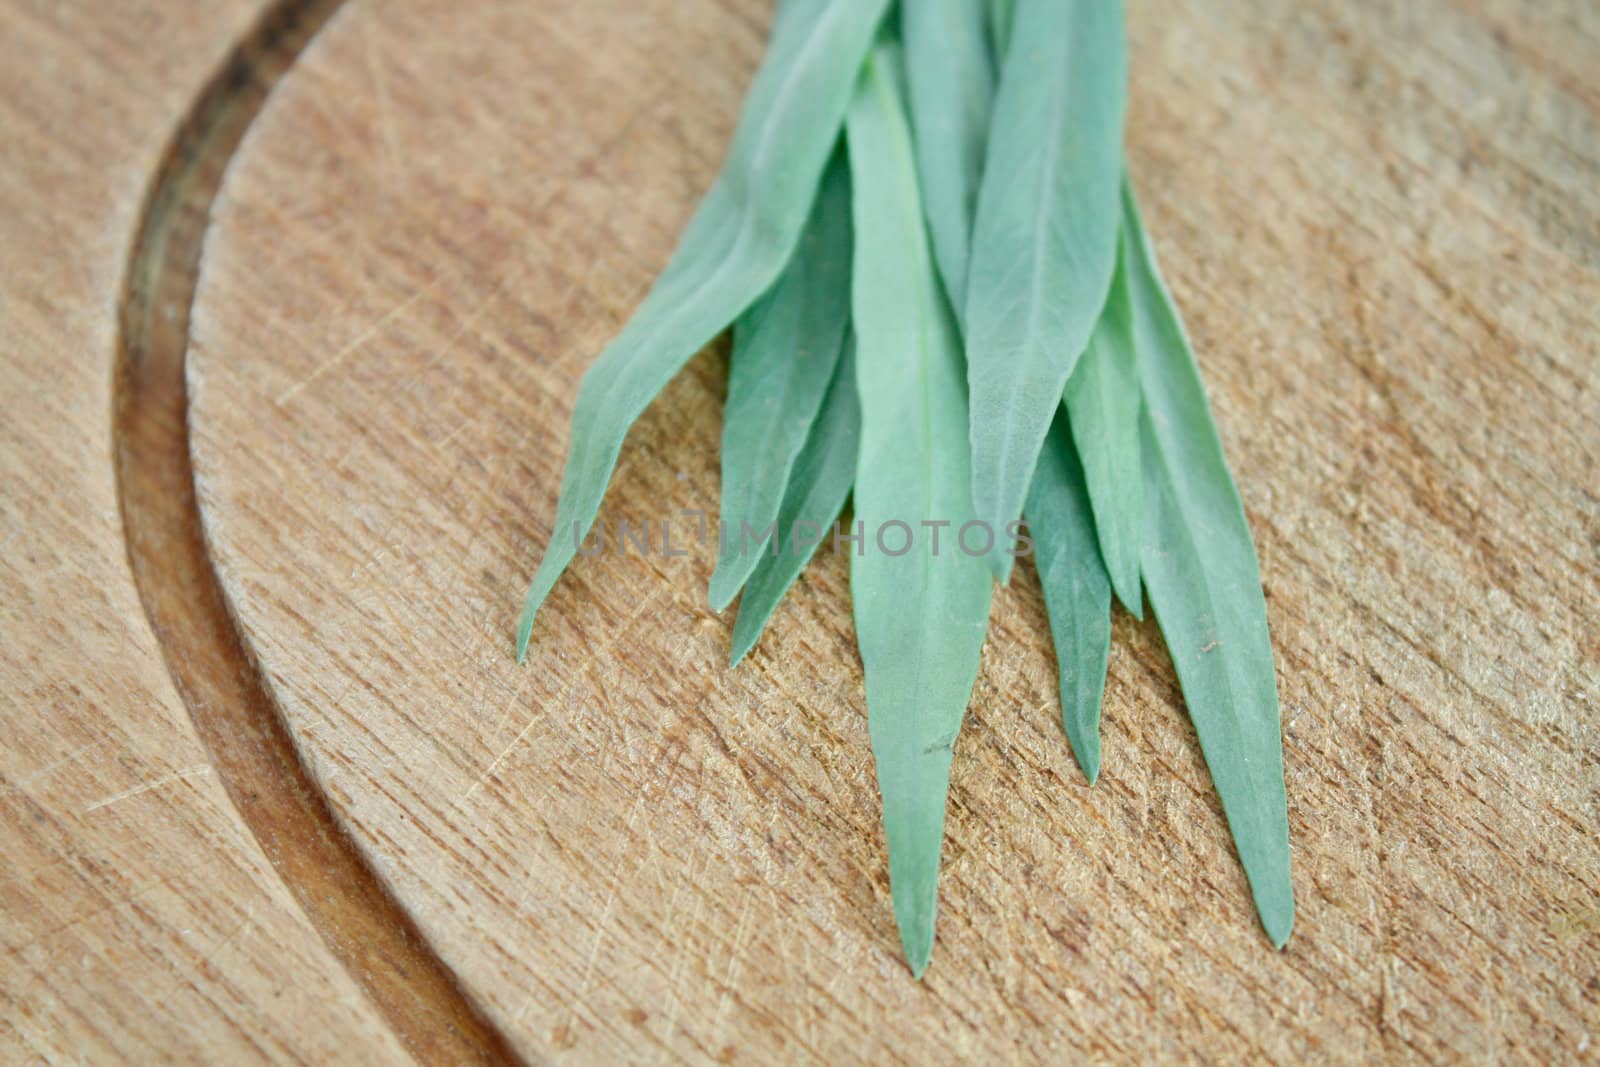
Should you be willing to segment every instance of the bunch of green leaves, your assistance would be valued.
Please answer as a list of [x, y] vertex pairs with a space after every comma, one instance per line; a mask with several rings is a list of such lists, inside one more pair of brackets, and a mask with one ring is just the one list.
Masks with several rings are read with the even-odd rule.
[[[628, 428], [691, 356], [731, 326], [733, 341], [723, 439], [722, 537], [709, 598], [718, 611], [739, 600], [731, 660], [738, 664], [847, 502], [854, 500], [851, 588], [888, 849], [893, 903], [908, 964], [920, 976], [931, 955], [951, 756], [979, 668], [994, 580], [1007, 581], [1018, 546], [1005, 537], [976, 557], [950, 543], [966, 524], [1015, 533], [1025, 517], [1057, 652], [1064, 731], [1089, 782], [1097, 778], [1113, 596], [1140, 619], [1147, 595], [1165, 639], [1266, 932], [1281, 947], [1292, 929], [1288, 828], [1274, 666], [1255, 549], [1176, 307], [1160, 276], [1123, 164], [1126, 40], [1117, 0], [780, 0], [767, 54], [749, 94], [726, 164], [651, 294], [583, 379], [552, 539], [528, 593], [518, 637], [518, 658], [525, 657], [536, 613], [594, 522]], [[889, 525], [923, 533], [898, 553], [874, 535]]]

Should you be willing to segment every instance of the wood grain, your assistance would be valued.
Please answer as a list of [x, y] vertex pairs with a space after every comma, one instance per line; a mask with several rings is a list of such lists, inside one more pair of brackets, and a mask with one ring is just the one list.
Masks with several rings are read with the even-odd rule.
[[[969, 724], [957, 747], [939, 941], [927, 981], [912, 983], [897, 954], [843, 558], [824, 551], [744, 666], [724, 668], [731, 621], [704, 605], [714, 554], [679, 510], [715, 507], [724, 352], [704, 353], [631, 437], [602, 521], [669, 519], [689, 555], [581, 559], [548, 602], [526, 668], [512, 663], [511, 626], [551, 518], [577, 378], [642, 295], [717, 168], [770, 17], [760, 0], [348, 1], [275, 89], [230, 162], [206, 235], [188, 351], [194, 472], [207, 546], [231, 611], [317, 787], [374, 872], [493, 1027], [528, 1060], [944, 1061], [949, 1060], [1585, 1061], [1600, 1041], [1600, 637], [1600, 321], [1600, 10], [1583, 0], [1133, 2], [1129, 156], [1154, 238], [1189, 323], [1261, 552], [1283, 696], [1299, 925], [1286, 952], [1273, 953], [1260, 931], [1156, 630], [1117, 616], [1101, 784], [1086, 788], [1060, 733], [1043, 607], [1031, 572], [1000, 595]], [[391, 1060], [402, 1047], [244, 830], [168, 682], [121, 556], [108, 433], [116, 284], [165, 135], [251, 19], [249, 9], [209, 8], [178, 31], [154, 14], [100, 20], [59, 8], [8, 10], [0, 129], [34, 147], [0, 184], [5, 401], [0, 672], [9, 705], [0, 840], [22, 874], [6, 880], [0, 1040], [26, 1057]], [[45, 95], [22, 71], [67, 71]]]
[[[166, 671], [129, 573], [112, 460], [112, 385], [124, 275], [154, 176], [170, 165], [174, 126], [204, 88], [215, 82], [236, 42], [258, 37], [254, 4], [183, 3], [163, 6], [15, 4], [0, 6], [0, 125], [6, 148], [0, 183], [0, 544], [0, 703], [5, 725], [0, 747], [0, 1061], [29, 1062], [394, 1062], [406, 1054], [388, 1026], [305, 918], [232, 805]], [[148, 309], [159, 322], [172, 310], [159, 302]]]
[[504, 1062], [511, 1057], [500, 1034], [487, 1024], [419, 934], [405, 909], [385, 893], [309, 778], [270, 692], [233, 624], [203, 540], [189, 449], [185, 360], [201, 244], [224, 169], [270, 90], [338, 5], [317, 1], [276, 5], [239, 44], [186, 115], [150, 191], [130, 257], [121, 304], [121, 341], [113, 402], [118, 489], [129, 559], [143, 605], [220, 783], [322, 940], [415, 1058], [426, 1063]]

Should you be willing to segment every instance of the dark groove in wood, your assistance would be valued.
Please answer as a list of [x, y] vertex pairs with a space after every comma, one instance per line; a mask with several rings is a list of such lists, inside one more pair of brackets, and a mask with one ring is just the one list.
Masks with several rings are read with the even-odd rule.
[[277, 81], [339, 6], [340, 0], [279, 0], [237, 45], [180, 122], [148, 193], [123, 283], [113, 417], [119, 500], [132, 572], [165, 661], [226, 791], [263, 850], [323, 940], [415, 1057], [423, 1063], [518, 1062], [504, 1037], [487, 1021], [363, 858], [307, 772], [273, 697], [241, 635], [204, 544], [189, 447], [185, 366], [190, 314], [210, 212], [228, 162]]

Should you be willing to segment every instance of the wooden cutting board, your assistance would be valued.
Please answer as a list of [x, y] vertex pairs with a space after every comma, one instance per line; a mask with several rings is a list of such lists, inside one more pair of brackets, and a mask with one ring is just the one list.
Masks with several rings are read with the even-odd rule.
[[0, 1060], [614, 1061], [1587, 1060], [1600, 1045], [1600, 341], [1600, 7], [1512, 0], [1133, 2], [1129, 157], [1153, 234], [1190, 325], [1261, 554], [1281, 687], [1299, 925], [1282, 954], [1262, 936], [1157, 630], [1116, 616], [1101, 784], [1087, 788], [1062, 737], [1041, 599], [1031, 570], [1002, 592], [955, 766], [935, 966], [918, 984], [899, 961], [842, 557], [823, 552], [744, 666], [725, 669], [731, 623], [704, 603], [714, 549], [693, 543], [693, 509], [715, 509], [724, 349], [701, 354], [631, 436], [601, 521], [669, 521], [687, 556], [611, 553], [578, 562], [548, 602], [526, 666], [512, 662], [511, 626], [551, 524], [572, 403], [583, 368], [639, 302], [718, 166], [771, 17], [763, 0], [147, 2], [0, 6], [0, 702]]

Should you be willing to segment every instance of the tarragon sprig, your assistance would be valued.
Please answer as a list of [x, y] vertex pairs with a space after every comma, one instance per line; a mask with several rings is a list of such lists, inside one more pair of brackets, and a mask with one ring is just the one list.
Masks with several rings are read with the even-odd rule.
[[[527, 597], [516, 649], [526, 655], [536, 613], [594, 522], [625, 434], [646, 406], [695, 352], [736, 322], [724, 440], [723, 533], [709, 598], [718, 611], [739, 597], [731, 660], [744, 658], [853, 492], [851, 588], [886, 835], [893, 906], [909, 966], [919, 976], [931, 957], [945, 813], [954, 750], [986, 636], [992, 582], [1032, 547], [1058, 658], [1063, 729], [1089, 782], [1100, 774], [1100, 714], [1111, 635], [1112, 594], [1139, 618], [1148, 593], [1269, 938], [1281, 947], [1294, 924], [1277, 684], [1255, 549], [1175, 304], [1159, 275], [1121, 153], [1127, 59], [1119, 0], [783, 0], [726, 164], [653, 291], [581, 385], [553, 534]], [[969, 552], [969, 531], [988, 532]]]

